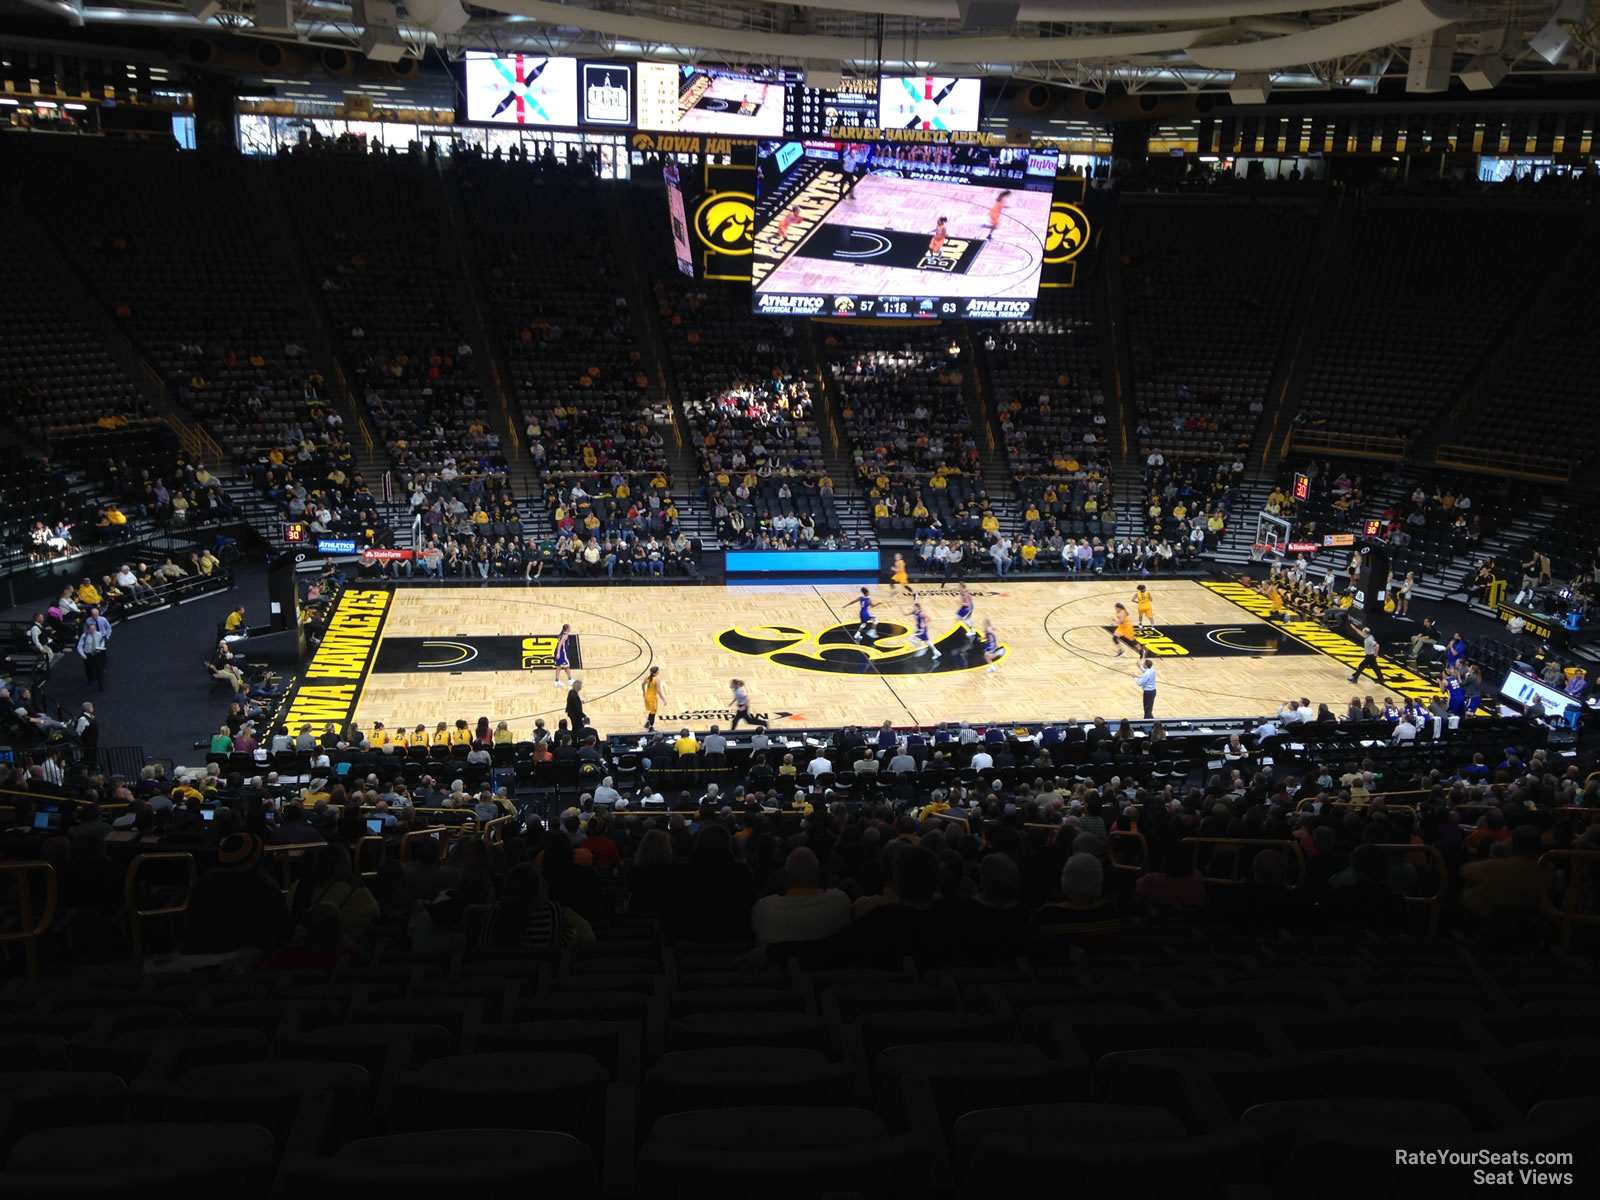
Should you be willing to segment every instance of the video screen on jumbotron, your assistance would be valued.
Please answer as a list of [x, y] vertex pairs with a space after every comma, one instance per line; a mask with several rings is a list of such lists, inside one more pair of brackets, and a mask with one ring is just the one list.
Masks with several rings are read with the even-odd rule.
[[753, 310], [757, 313], [906, 319], [1030, 319], [1038, 295], [1052, 200], [1056, 155], [1031, 153], [1027, 147], [928, 144], [913, 142], [859, 144], [806, 140], [762, 143], [758, 149], [756, 218], [752, 260]]
[[464, 118], [471, 122], [541, 126], [572, 127], [578, 125], [578, 63], [574, 58], [516, 54], [502, 57], [471, 51], [464, 58]]
[[637, 67], [638, 86], [637, 125], [642, 130], [723, 135], [756, 139], [782, 137], [784, 130], [786, 82], [799, 82], [799, 73], [765, 68], [738, 70], [640, 61]]
[[932, 76], [883, 76], [878, 93], [878, 126], [885, 129], [911, 129], [953, 131], [974, 131], [978, 130], [981, 113], [981, 83], [979, 79]]

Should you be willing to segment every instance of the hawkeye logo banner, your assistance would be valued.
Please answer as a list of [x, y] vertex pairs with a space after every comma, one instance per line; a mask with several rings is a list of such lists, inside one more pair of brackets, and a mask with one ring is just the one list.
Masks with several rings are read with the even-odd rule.
[[321, 641], [286, 704], [281, 723], [292, 732], [307, 724], [319, 727], [330, 722], [342, 729], [352, 718], [364, 684], [375, 659], [393, 594], [383, 589], [347, 589], [340, 594]]
[[[1332, 658], [1354, 672], [1364, 657], [1362, 645], [1329, 630], [1319, 622], [1300, 619], [1272, 622], [1274, 628], [1303, 643], [1311, 649]], [[1442, 691], [1437, 683], [1420, 675], [1388, 656], [1379, 655], [1386, 689], [1408, 699], [1431, 701]], [[1272, 606], [1268, 599], [1245, 585], [1231, 582], [1202, 582], [1201, 586], [1263, 620], [1270, 618]]]
[[[523, 636], [494, 636], [415, 638], [385, 638], [372, 669], [374, 674], [404, 674], [429, 672], [530, 671], [554, 670], [558, 635], [553, 632]], [[575, 634], [569, 636], [567, 647], [570, 667], [575, 670], [583, 669], [581, 639]]]
[[[908, 626], [883, 621], [876, 636], [864, 636], [861, 642], [855, 642], [856, 624], [835, 625], [817, 634], [796, 627], [775, 625], [728, 629], [717, 637], [718, 644], [731, 652], [762, 658], [787, 668], [830, 674], [927, 675], [953, 673], [985, 667], [981, 640], [973, 640], [961, 627], [953, 627], [934, 640], [941, 655], [936, 658], [912, 639]], [[1010, 651], [1004, 642], [1000, 648], [1001, 662]]]

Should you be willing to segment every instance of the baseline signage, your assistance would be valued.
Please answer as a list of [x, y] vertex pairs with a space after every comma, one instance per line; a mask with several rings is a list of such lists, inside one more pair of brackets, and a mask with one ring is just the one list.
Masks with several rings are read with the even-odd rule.
[[325, 538], [317, 541], [317, 552], [326, 555], [348, 555], [357, 553], [358, 549], [356, 539], [329, 539]]
[[341, 732], [354, 716], [361, 692], [375, 659], [393, 594], [385, 589], [348, 588], [342, 592], [330, 616], [321, 641], [286, 702], [279, 723], [293, 735], [305, 724], [318, 728], [331, 722]]
[[[1355, 672], [1365, 655], [1362, 645], [1329, 630], [1319, 622], [1299, 619], [1273, 622], [1273, 627]], [[1442, 694], [1439, 684], [1418, 674], [1391, 657], [1380, 655], [1386, 689], [1403, 697], [1428, 702]], [[1244, 584], [1202, 581], [1200, 586], [1263, 620], [1270, 620], [1273, 610], [1272, 601]]]

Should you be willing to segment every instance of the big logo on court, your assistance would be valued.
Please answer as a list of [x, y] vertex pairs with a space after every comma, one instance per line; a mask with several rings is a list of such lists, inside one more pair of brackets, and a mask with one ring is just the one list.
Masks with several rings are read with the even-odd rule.
[[[831, 674], [923, 675], [959, 672], [985, 667], [980, 641], [971, 640], [963, 629], [955, 626], [935, 641], [941, 656], [936, 658], [913, 641], [906, 625], [882, 621], [877, 635], [855, 642], [856, 624], [834, 625], [817, 634], [793, 626], [771, 625], [724, 630], [716, 639], [723, 648], [736, 653], [758, 657], [789, 668]], [[1010, 652], [1002, 642], [1002, 658]]]
[[723, 253], [739, 255], [752, 253], [755, 217], [754, 196], [744, 192], [720, 192], [705, 197], [695, 210], [694, 221], [697, 236], [707, 248]]
[[1062, 201], [1052, 203], [1045, 246], [1044, 263], [1057, 264], [1068, 262], [1077, 257], [1088, 245], [1091, 229], [1089, 221], [1083, 210], [1077, 205]]

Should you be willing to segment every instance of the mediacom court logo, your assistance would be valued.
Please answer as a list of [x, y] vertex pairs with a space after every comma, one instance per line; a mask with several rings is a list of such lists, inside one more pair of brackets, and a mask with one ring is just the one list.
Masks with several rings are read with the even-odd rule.
[[1088, 245], [1090, 233], [1090, 224], [1082, 209], [1071, 203], [1058, 201], [1052, 204], [1045, 248], [1044, 262], [1051, 264], [1065, 263], [1078, 256]]
[[752, 253], [754, 242], [754, 196], [744, 192], [713, 193], [702, 200], [696, 210], [693, 221], [698, 239], [709, 249], [725, 254], [744, 255]]

